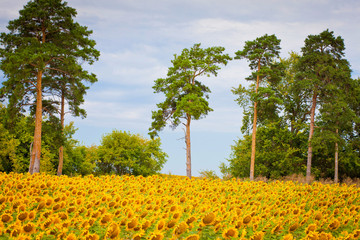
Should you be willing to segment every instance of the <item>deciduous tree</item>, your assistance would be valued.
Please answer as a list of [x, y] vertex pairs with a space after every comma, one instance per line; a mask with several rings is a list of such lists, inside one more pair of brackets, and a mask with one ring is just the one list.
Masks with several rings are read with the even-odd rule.
[[98, 156], [97, 168], [99, 173], [115, 173], [121, 175], [127, 174], [136, 175], [141, 175], [145, 176], [159, 173], [166, 161], [167, 155], [160, 149], [161, 143], [159, 138], [147, 140], [139, 135], [132, 134], [128, 132], [114, 130], [112, 133], [103, 136], [101, 143], [97, 150]]

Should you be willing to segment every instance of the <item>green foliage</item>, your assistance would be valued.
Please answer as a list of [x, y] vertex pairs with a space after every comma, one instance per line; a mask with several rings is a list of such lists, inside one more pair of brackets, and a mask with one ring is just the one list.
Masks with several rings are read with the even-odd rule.
[[92, 146], [88, 147], [80, 145], [78, 141], [72, 138], [77, 129], [74, 126], [74, 124], [72, 121], [70, 124], [65, 126], [63, 132], [64, 136], [66, 140], [64, 143], [64, 157], [63, 174], [74, 176], [72, 175], [86, 175], [94, 173], [96, 165], [97, 155], [97, 146]]
[[56, 172], [56, 161], [54, 164], [54, 159], [56, 160], [56, 158], [55, 154], [49, 151], [49, 149], [45, 147], [43, 147], [42, 150], [42, 154], [41, 159], [42, 157], [42, 163], [40, 167], [40, 172], [45, 173], [52, 175], [54, 175]]
[[103, 136], [101, 143], [97, 150], [98, 154], [97, 171], [99, 173], [106, 173], [108, 174], [113, 173], [122, 175], [125, 174], [148, 176], [159, 172], [166, 161], [167, 154], [162, 151], [160, 147], [161, 143], [159, 138], [149, 140], [137, 135], [131, 134], [127, 132], [114, 130], [112, 133]]
[[196, 120], [206, 116], [208, 112], [212, 111], [207, 100], [209, 97], [210, 89], [197, 79], [202, 76], [208, 76], [212, 75], [216, 76], [221, 64], [226, 65], [231, 58], [227, 54], [223, 54], [224, 47], [212, 47], [204, 49], [200, 48], [200, 44], [196, 44], [190, 49], [184, 49], [180, 55], [174, 55], [174, 60], [171, 61], [173, 65], [168, 71], [167, 78], [156, 79], [154, 87], [155, 93], [164, 93], [166, 99], [161, 103], [157, 104], [158, 110], [152, 112], [152, 117], [153, 121], [149, 133], [152, 138], [156, 136], [166, 125], [169, 119], [173, 128], [177, 127], [181, 123], [181, 119], [185, 119], [189, 118]]
[[[255, 176], [263, 176], [269, 178], [278, 178], [295, 173], [300, 173], [303, 171], [304, 157], [304, 149], [306, 149], [306, 143], [307, 139], [305, 134], [293, 135], [286, 126], [280, 123], [270, 123], [265, 126], [259, 127], [257, 130], [257, 138], [256, 143], [257, 147], [256, 152], [256, 161]], [[224, 172], [230, 172], [231, 175], [235, 177], [247, 177], [250, 169], [251, 143], [252, 135], [245, 135], [243, 139], [238, 139], [232, 147], [232, 152], [229, 159], [229, 167], [223, 166]], [[303, 147], [293, 146], [295, 142], [301, 142]]]
[[[237, 177], [247, 177], [250, 165], [251, 137], [250, 133], [253, 110], [251, 103], [259, 100], [259, 125], [256, 142], [256, 162], [255, 175], [260, 175], [272, 178], [277, 178], [295, 173], [303, 173], [306, 168], [306, 154], [308, 146], [309, 120], [312, 97], [316, 94], [317, 112], [318, 116], [315, 120], [315, 130], [311, 142], [313, 154], [312, 173], [316, 178], [333, 178], [334, 172], [335, 142], [339, 147], [339, 176], [359, 177], [359, 165], [360, 161], [359, 148], [359, 98], [360, 94], [359, 79], [351, 79], [349, 64], [343, 57], [344, 45], [342, 38], [333, 36], [333, 32], [327, 30], [317, 35], [311, 35], [307, 38], [301, 55], [291, 52], [287, 59], [282, 59], [269, 80], [261, 82], [263, 85], [259, 87], [259, 94], [251, 95], [255, 88], [254, 83], [248, 90], [241, 86], [232, 91], [238, 96], [237, 103], [244, 108], [243, 129], [244, 137], [235, 142], [229, 160], [229, 166], [224, 165], [220, 168], [225, 172]], [[262, 108], [261, 104], [269, 97], [275, 100], [276, 107], [272, 107], [266, 104]], [[256, 69], [255, 62], [251, 62], [251, 69]], [[238, 58], [242, 57], [239, 51]], [[248, 79], [254, 81], [254, 77]]]
[[199, 175], [200, 173], [199, 177], [202, 178], [214, 179], [218, 179], [219, 178], [216, 174], [214, 170], [201, 170], [200, 172], [199, 170]]
[[[99, 55], [98, 51], [94, 50], [95, 42], [87, 37], [93, 32], [73, 21], [73, 19], [76, 15], [76, 10], [60, 0], [49, 1], [45, 0], [35, 0], [27, 3], [22, 10], [19, 11], [20, 15], [18, 19], [10, 21], [8, 27], [9, 33], [1, 33], [0, 38], [0, 55], [2, 60], [0, 65], [7, 79], [3, 84], [0, 96], [9, 96], [9, 105], [13, 108], [21, 109], [27, 104], [35, 103], [33, 97], [37, 90], [35, 87], [38, 73], [42, 72], [44, 79], [44, 84], [41, 90], [45, 91], [51, 86], [48, 80], [53, 80], [54, 72], [76, 77], [81, 75], [74, 75], [74, 71], [80, 67], [75, 60], [85, 61], [91, 64], [97, 59]], [[67, 80], [72, 78], [64, 78]]]
[[252, 127], [252, 121], [249, 120], [254, 117], [254, 102], [257, 102], [257, 123], [260, 125], [265, 124], [269, 121], [278, 121], [279, 107], [282, 103], [281, 98], [276, 93], [276, 86], [281, 79], [284, 67], [282, 63], [277, 63], [273, 61], [279, 57], [280, 45], [280, 40], [274, 35], [266, 35], [259, 37], [252, 41], [246, 41], [243, 50], [237, 50], [235, 59], [246, 59], [250, 62], [249, 65], [250, 69], [253, 70], [252, 74], [245, 80], [254, 81], [247, 90], [241, 83], [237, 88], [232, 89], [233, 94], [237, 95], [237, 99], [235, 100], [244, 110], [244, 114], [242, 132], [249, 134], [249, 131]]
[[0, 123], [0, 171], [6, 172], [10, 172], [13, 169], [14, 165], [17, 161], [16, 151], [16, 147], [20, 144], [18, 140], [13, 138], [7, 129], [6, 130], [1, 122]]

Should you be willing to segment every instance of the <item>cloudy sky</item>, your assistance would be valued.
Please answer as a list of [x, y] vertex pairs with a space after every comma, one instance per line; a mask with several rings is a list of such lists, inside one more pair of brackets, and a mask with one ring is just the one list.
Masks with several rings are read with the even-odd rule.
[[[201, 43], [202, 47], [223, 46], [228, 54], [233, 57], [235, 51], [242, 49], [244, 42], [266, 34], [274, 34], [281, 39], [282, 57], [287, 57], [290, 51], [300, 52], [306, 37], [311, 34], [317, 34], [328, 29], [344, 39], [346, 48], [346, 57], [351, 63], [354, 77], [360, 77], [360, 1], [356, 0], [224, 0], [100, 0], [69, 0], [68, 5], [78, 10], [76, 21], [94, 31], [92, 37], [97, 43], [97, 48], [101, 53], [100, 60], [88, 68], [98, 76], [98, 82], [91, 87], [87, 94], [84, 106], [87, 112], [87, 119], [67, 117], [67, 121], [73, 121], [78, 129], [75, 138], [85, 145], [100, 144], [102, 136], [116, 129], [138, 133], [146, 137], [151, 123], [151, 111], [156, 109], [156, 104], [163, 100], [163, 96], [153, 93], [152, 87], [155, 79], [165, 77], [174, 54], [180, 54], [182, 49], [191, 47], [196, 43]], [[218, 166], [229, 157], [234, 140], [241, 137], [242, 110], [234, 101], [235, 97], [230, 89], [246, 82], [244, 78], [250, 74], [247, 61], [236, 60], [223, 67], [217, 77], [203, 79], [212, 91], [209, 102], [214, 110], [204, 119], [192, 122], [191, 130], [193, 175], [197, 176], [201, 170], [214, 170], [219, 174]], [[180, 126], [176, 131], [169, 128], [160, 133], [163, 150], [168, 153], [169, 158], [162, 172], [186, 176], [184, 133]], [[0, 0], [0, 32], [5, 32], [8, 21], [18, 17], [18, 11], [29, 1], [25, 0]]]

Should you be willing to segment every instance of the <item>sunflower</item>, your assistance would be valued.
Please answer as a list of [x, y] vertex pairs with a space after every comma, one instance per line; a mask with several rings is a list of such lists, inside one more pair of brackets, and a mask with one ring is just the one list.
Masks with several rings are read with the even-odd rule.
[[206, 214], [202, 217], [201, 222], [202, 223], [205, 225], [210, 225], [214, 223], [216, 218], [216, 217], [215, 213], [211, 212]]
[[354, 229], [353, 236], [355, 239], [356, 239], [360, 237], [360, 229], [356, 229], [355, 231]]
[[249, 239], [254, 240], [262, 240], [264, 236], [265, 233], [261, 231], [259, 232], [255, 232], [254, 235]]
[[[21, 204], [18, 208], [18, 210], [19, 212], [27, 210], [26, 209], [27, 205], [25, 204]], [[25, 202], [25, 201], [24, 200], [24, 202]]]
[[94, 234], [88, 234], [84, 236], [84, 239], [87, 240], [99, 240], [100, 239], [99, 234], [98, 236], [95, 232]]
[[19, 240], [31, 240], [31, 237], [23, 234], [19, 234], [16, 239]]
[[45, 205], [48, 207], [51, 206], [54, 201], [53, 198], [49, 197], [46, 199]]
[[157, 223], [156, 228], [159, 232], [160, 231], [164, 230], [164, 229], [166, 225], [165, 221], [162, 219]]
[[27, 220], [28, 216], [28, 213], [26, 212], [22, 212], [18, 214], [17, 217], [18, 220], [23, 221]]
[[317, 239], [322, 240], [329, 240], [333, 239], [333, 237], [331, 233], [328, 233], [322, 232], [319, 234], [319, 238]]
[[61, 205], [57, 203], [58, 204], [55, 204], [52, 208], [52, 209], [54, 212], [60, 209], [61, 207]]
[[45, 201], [41, 201], [41, 203], [40, 201], [37, 207], [37, 210], [41, 210], [42, 209], [46, 206], [46, 202]]
[[329, 229], [334, 230], [338, 229], [339, 228], [341, 224], [338, 219], [335, 219], [335, 220], [331, 222], [328, 226]]
[[233, 228], [229, 228], [225, 230], [222, 234], [223, 238], [225, 239], [236, 238], [238, 237], [238, 233], [237, 229], [232, 227]]
[[299, 224], [297, 223], [292, 224], [289, 228], [289, 232], [292, 232], [296, 230], [299, 226]]
[[251, 215], [246, 215], [248, 216], [244, 217], [243, 221], [243, 225], [244, 223], [246, 225], [250, 223], [252, 219]]
[[131, 218], [131, 221], [126, 223], [126, 228], [127, 232], [129, 230], [133, 230], [138, 224], [138, 220], [137, 218], [133, 218], [132, 220]]
[[293, 240], [293, 235], [289, 233], [290, 234], [285, 235], [282, 239], [283, 240]]
[[48, 228], [52, 223], [52, 221], [53, 223], [52, 218], [49, 218], [45, 220], [41, 225], [41, 229], [44, 230]]
[[12, 221], [13, 219], [13, 218], [10, 214], [6, 213], [5, 213], [1, 215], [1, 221], [4, 223], [8, 223]]
[[197, 219], [193, 216], [192, 216], [190, 217], [186, 220], [186, 223], [189, 225]]
[[144, 231], [145, 230], [150, 227], [151, 223], [149, 220], [146, 220], [146, 221], [142, 223], [141, 227]]
[[152, 232], [149, 239], [152, 240], [161, 240], [165, 237], [164, 236], [161, 232], [157, 231], [153, 232]]
[[12, 230], [10, 236], [14, 238], [16, 238], [20, 235], [21, 231], [21, 229], [17, 228], [16, 228]]
[[30, 222], [28, 223], [22, 227], [22, 232], [28, 234], [32, 234], [36, 231], [35, 226], [33, 223]]
[[69, 233], [71, 234], [67, 235], [66, 240], [77, 240], [77, 238], [75, 234], [73, 233]]
[[318, 240], [319, 238], [319, 234], [317, 232], [311, 231], [313, 232], [309, 232], [306, 237], [305, 239], [314, 240]]
[[181, 235], [181, 234], [185, 233], [188, 227], [187, 223], [183, 222], [182, 222], [175, 228], [173, 233], [177, 236]]
[[113, 222], [107, 229], [106, 233], [106, 237], [111, 238], [109, 239], [113, 239], [117, 238], [120, 233], [120, 229], [117, 223]]
[[312, 224], [308, 225], [309, 226], [305, 229], [305, 233], [308, 234], [311, 232], [312, 232], [316, 231], [317, 225], [315, 224]]
[[75, 211], [76, 209], [76, 207], [68, 207], [70, 208], [66, 209], [67, 213], [71, 213]]
[[275, 234], [279, 232], [283, 229], [282, 225], [284, 225], [282, 223], [278, 223], [273, 229], [272, 227], [271, 234]]
[[30, 220], [34, 220], [36, 216], [36, 212], [33, 210], [34, 211], [30, 211], [28, 214], [28, 219]]
[[101, 218], [100, 223], [100, 225], [107, 225], [109, 221], [113, 220], [112, 219], [112, 215], [108, 214], [106, 214]]
[[172, 217], [172, 218], [177, 220], [180, 219], [181, 215], [181, 213], [179, 212], [175, 212]]
[[184, 239], [187, 240], [199, 240], [200, 238], [201, 237], [197, 234], [193, 234], [188, 236]]
[[166, 226], [168, 229], [173, 228], [176, 224], [178, 220], [176, 219], [171, 219], [167, 224]]
[[141, 240], [141, 239], [144, 234], [144, 232], [142, 231], [137, 233], [132, 236], [132, 240]]
[[322, 212], [319, 212], [319, 211], [315, 213], [315, 220], [321, 220], [323, 216]]

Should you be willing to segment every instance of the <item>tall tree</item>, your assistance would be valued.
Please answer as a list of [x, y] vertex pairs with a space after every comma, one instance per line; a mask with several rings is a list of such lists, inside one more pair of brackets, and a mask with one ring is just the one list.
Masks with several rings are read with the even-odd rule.
[[[2, 33], [0, 37], [2, 48], [0, 49], [2, 58], [1, 67], [7, 79], [3, 84], [2, 94], [9, 97], [10, 107], [21, 108], [29, 104], [36, 104], [34, 142], [30, 162], [29, 173], [40, 172], [41, 141], [43, 105], [43, 93], [45, 86], [43, 84], [43, 77], [48, 76], [50, 70], [66, 73], [73, 59], [80, 59], [91, 64], [97, 58], [98, 53], [94, 48], [95, 42], [87, 37], [93, 32], [75, 22], [76, 10], [60, 0], [35, 0], [28, 2], [20, 12], [19, 18], [9, 22], [8, 29], [10, 33]], [[59, 69], [52, 68], [53, 65], [60, 66]], [[63, 64], [54, 64], [57, 62], [63, 62]]]
[[310, 117], [310, 125], [308, 142], [308, 146], [306, 180], [309, 184], [311, 177], [311, 169], [313, 150], [312, 145], [312, 141], [314, 133], [315, 123], [315, 115], [318, 103], [322, 104], [323, 99], [324, 101], [329, 89], [339, 86], [339, 84], [344, 78], [348, 78], [349, 71], [348, 62], [344, 59], [343, 60], [345, 47], [343, 39], [339, 36], [335, 37], [332, 31], [326, 30], [318, 35], [309, 35], [305, 40], [305, 44], [301, 51], [302, 51], [302, 56], [299, 60], [298, 65], [300, 72], [298, 76], [302, 79], [304, 88], [309, 91], [311, 100]]
[[179, 56], [175, 54], [172, 61], [173, 66], [169, 68], [167, 78], [160, 78], [156, 80], [153, 88], [156, 93], [164, 93], [166, 98], [164, 102], [157, 104], [158, 110], [152, 112], [152, 117], [153, 121], [149, 131], [150, 136], [153, 137], [166, 126], [168, 121], [171, 121], [171, 126], [175, 128], [184, 120], [185, 131], [186, 153], [186, 172], [188, 177], [191, 178], [191, 157], [190, 128], [191, 120], [196, 120], [206, 116], [208, 112], [212, 111], [207, 100], [209, 97], [210, 89], [197, 79], [202, 76], [208, 76], [212, 75], [217, 76], [218, 70], [220, 69], [219, 65], [226, 65], [231, 58], [227, 54], [223, 54], [224, 47], [211, 47], [204, 49], [200, 47], [200, 44], [195, 44], [192, 48], [188, 49], [185, 48]]
[[[51, 95], [55, 97], [52, 101], [52, 105], [56, 108], [54, 109], [60, 116], [60, 121], [62, 128], [62, 132], [64, 131], [64, 127], [65, 115], [69, 113], [75, 116], [81, 116], [82, 118], [86, 117], [86, 113], [85, 109], [82, 109], [80, 105], [84, 103], [84, 96], [89, 88], [90, 87], [84, 84], [87, 83], [94, 84], [97, 80], [95, 74], [91, 74], [84, 70], [81, 65], [76, 62], [76, 59], [72, 59], [72, 61], [60, 62], [60, 64], [66, 64], [69, 66], [62, 66], [63, 69], [67, 68], [66, 72], [51, 71], [51, 73], [48, 78], [44, 81], [44, 85], [48, 86], [48, 90]], [[57, 175], [61, 175], [62, 173], [64, 153], [64, 146], [59, 147], [59, 162], [58, 166]], [[98, 52], [94, 51], [94, 55], [98, 56]], [[56, 66], [53, 68], [57, 69], [60, 67]], [[65, 107], [67, 107], [67, 111], [65, 111]]]
[[257, 97], [261, 81], [265, 79], [271, 75], [271, 66], [275, 58], [279, 57], [280, 45], [280, 40], [274, 35], [270, 35], [265, 34], [265, 35], [258, 38], [252, 41], [246, 41], [243, 50], [240, 50], [235, 53], [236, 55], [235, 59], [246, 59], [250, 62], [249, 66], [252, 71], [253, 69], [252, 75], [247, 78], [247, 80], [256, 80], [253, 113], [253, 123], [251, 151], [250, 174], [250, 180], [254, 179], [255, 154], [256, 150], [256, 133], [258, 108], [258, 101]]

